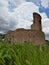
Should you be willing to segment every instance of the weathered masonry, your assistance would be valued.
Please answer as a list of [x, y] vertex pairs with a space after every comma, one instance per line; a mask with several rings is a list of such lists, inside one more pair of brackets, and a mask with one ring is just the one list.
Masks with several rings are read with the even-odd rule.
[[41, 17], [37, 12], [36, 14], [34, 11], [33, 16], [34, 20], [32, 26], [31, 24], [31, 29], [28, 29], [20, 28], [14, 31], [9, 31], [5, 36], [6, 39], [7, 37], [8, 41], [13, 42], [22, 43], [27, 42], [31, 42], [35, 44], [44, 44], [45, 42], [45, 37], [44, 32], [42, 32]]

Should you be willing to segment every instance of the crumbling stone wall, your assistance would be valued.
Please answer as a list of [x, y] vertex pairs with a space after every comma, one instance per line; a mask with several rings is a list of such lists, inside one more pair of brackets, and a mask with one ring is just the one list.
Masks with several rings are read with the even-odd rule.
[[31, 26], [31, 27], [32, 28], [27, 30], [22, 28], [20, 29], [16, 29], [18, 30], [8, 32], [5, 37], [9, 40], [7, 41], [11, 41], [11, 43], [14, 42], [20, 43], [27, 42], [31, 42], [35, 44], [41, 44], [45, 43], [45, 36], [43, 32], [42, 31], [41, 20], [41, 16], [37, 13], [33, 13], [34, 22]]
[[34, 30], [42, 31], [41, 20], [42, 19], [40, 15], [37, 13], [33, 13], [33, 18], [34, 20], [32, 26], [31, 24], [31, 29]]

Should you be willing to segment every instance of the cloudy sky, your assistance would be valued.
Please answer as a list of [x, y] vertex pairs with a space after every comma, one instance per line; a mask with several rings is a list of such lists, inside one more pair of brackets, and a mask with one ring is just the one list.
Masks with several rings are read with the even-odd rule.
[[30, 29], [30, 26], [33, 22], [32, 23], [33, 17], [32, 13], [35, 12], [39, 13], [42, 17], [42, 29], [46, 36], [46, 40], [47, 38], [49, 41], [49, 0], [0, 0], [0, 33], [4, 33], [8, 31], [9, 30], [14, 30], [18, 28], [21, 28]]

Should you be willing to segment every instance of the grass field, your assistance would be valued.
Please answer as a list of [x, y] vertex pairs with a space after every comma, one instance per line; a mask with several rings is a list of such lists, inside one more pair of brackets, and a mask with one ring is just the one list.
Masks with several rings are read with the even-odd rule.
[[39, 46], [34, 46], [34, 45], [30, 43], [20, 44], [12, 44], [4, 43], [0, 43], [0, 65], [49, 65], [49, 45], [46, 44], [42, 46], [38, 45]]

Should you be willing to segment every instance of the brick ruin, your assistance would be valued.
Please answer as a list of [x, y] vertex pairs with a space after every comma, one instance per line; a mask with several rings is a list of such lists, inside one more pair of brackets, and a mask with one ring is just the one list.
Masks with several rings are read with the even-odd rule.
[[45, 37], [44, 32], [42, 32], [41, 17], [38, 13], [34, 12], [33, 15], [34, 20], [32, 26], [31, 24], [31, 29], [27, 29], [21, 28], [17, 29], [14, 31], [9, 31], [5, 36], [6, 39], [8, 39], [8, 41], [13, 42], [19, 43], [30, 42], [36, 44], [44, 44], [45, 42]]

